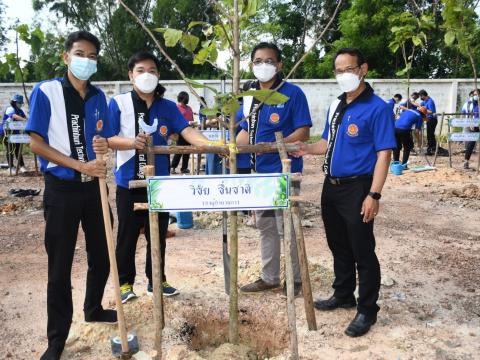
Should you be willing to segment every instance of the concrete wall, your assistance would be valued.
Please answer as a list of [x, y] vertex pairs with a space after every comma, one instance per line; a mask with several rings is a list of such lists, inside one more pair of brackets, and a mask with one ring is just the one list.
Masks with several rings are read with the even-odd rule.
[[[473, 79], [416, 79], [411, 81], [411, 92], [425, 89], [436, 103], [437, 112], [454, 112], [460, 109], [473, 85]], [[308, 80], [292, 80], [291, 82], [301, 87], [307, 96], [314, 125], [311, 134], [320, 134], [324, 125], [326, 112], [330, 104], [340, 93], [334, 79], [310, 79]], [[401, 93], [405, 98], [407, 89], [405, 80], [387, 79], [368, 79], [370, 83], [381, 98], [390, 99], [396, 93]], [[11, 96], [17, 93], [23, 94], [21, 84], [11, 83], [2, 83], [0, 87], [0, 107], [3, 111], [8, 104]], [[131, 87], [130, 82], [96, 82], [105, 92], [108, 98], [117, 93], [129, 91]], [[181, 90], [188, 91], [186, 85], [181, 81], [163, 81], [162, 83], [167, 89], [165, 97], [172, 100], [176, 100], [176, 96]], [[206, 98], [207, 103], [212, 104], [214, 93], [204, 88], [197, 91]], [[216, 80], [208, 80], [203, 82], [220, 90], [220, 82]], [[190, 103], [194, 110], [198, 112], [198, 102], [192, 95]], [[27, 92], [29, 95], [34, 84], [26, 84]], [[227, 92], [231, 85], [227, 83]]]

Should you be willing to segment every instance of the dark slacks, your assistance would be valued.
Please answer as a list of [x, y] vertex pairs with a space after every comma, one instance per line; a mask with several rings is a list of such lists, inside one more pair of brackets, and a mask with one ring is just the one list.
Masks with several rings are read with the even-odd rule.
[[321, 200], [322, 215], [328, 244], [333, 255], [335, 279], [333, 283], [334, 296], [340, 299], [347, 299], [352, 297], [356, 287], [356, 270], [358, 271], [359, 287], [358, 312], [368, 315], [376, 314], [380, 308], [376, 304], [380, 287], [380, 266], [375, 251], [375, 238], [373, 232], [373, 221], [366, 223], [362, 222], [361, 207], [363, 202], [369, 191], [371, 184], [371, 179], [361, 179], [351, 183], [340, 185], [332, 185], [325, 179]]
[[[465, 142], [465, 160], [470, 160], [470, 158], [475, 148], [476, 142], [474, 141], [467, 141], [469, 142]], [[475, 127], [472, 132], [479, 132], [479, 127]]]
[[65, 181], [48, 174], [45, 177], [44, 206], [44, 217], [46, 222], [45, 233], [45, 245], [48, 257], [47, 311], [48, 315], [47, 334], [49, 346], [63, 347], [68, 335], [72, 319], [73, 310], [71, 280], [71, 270], [80, 222], [85, 235], [88, 266], [84, 307], [84, 313], [86, 318], [90, 317], [96, 312], [102, 309], [101, 303], [109, 273], [109, 260], [101, 204], [98, 180], [83, 183], [72, 181]]
[[18, 166], [20, 167], [24, 166], [24, 163], [23, 156], [20, 152], [21, 144], [17, 143], [11, 143], [8, 145], [7, 156], [7, 160], [9, 167], [12, 167], [16, 165], [14, 162], [14, 156], [18, 161]]
[[435, 131], [438, 121], [436, 118], [434, 119], [429, 119], [427, 122], [427, 150], [429, 150], [432, 152], [434, 152], [436, 148], [436, 144]]
[[411, 130], [395, 129], [395, 134], [397, 146], [393, 151], [393, 157], [394, 161], [399, 161], [400, 156], [400, 152], [403, 148], [402, 164], [406, 164], [408, 161], [410, 153], [414, 146], [413, 139], [411, 134]]
[[[190, 156], [190, 154], [175, 154], [171, 163], [171, 168], [176, 169], [180, 161], [181, 158], [182, 160], [181, 171], [184, 171], [188, 169], [188, 164]], [[181, 146], [190, 145], [180, 134], [176, 145]]]
[[[136, 273], [135, 258], [136, 248], [141, 229], [144, 228], [145, 236], [147, 242], [147, 246], [145, 266], [145, 273], [151, 285], [152, 283], [152, 271], [149, 214], [146, 210], [138, 211], [134, 211], [134, 203], [143, 203], [147, 202], [147, 194], [146, 189], [127, 189], [117, 185], [116, 196], [116, 200], [118, 220], [118, 227], [116, 253], [117, 263], [119, 274], [120, 284], [128, 283], [132, 285], [134, 284]], [[159, 223], [159, 232], [161, 251], [161, 262], [163, 273], [163, 281], [166, 281], [165, 268], [166, 232], [167, 232], [169, 219], [169, 213], [158, 213]]]

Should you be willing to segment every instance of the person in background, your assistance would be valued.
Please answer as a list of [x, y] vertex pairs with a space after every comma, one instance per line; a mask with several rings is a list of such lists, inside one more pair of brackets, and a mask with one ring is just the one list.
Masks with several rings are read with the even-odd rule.
[[402, 101], [401, 101], [399, 105], [400, 111], [407, 110], [405, 109], [417, 108], [419, 105], [418, 101], [419, 97], [419, 93], [418, 92], [414, 92], [409, 96], [411, 97]]
[[403, 111], [395, 122], [395, 134], [397, 146], [393, 151], [393, 157], [394, 161], [399, 161], [400, 155], [400, 151], [403, 149], [402, 165], [406, 170], [410, 153], [414, 146], [411, 130], [413, 125], [415, 128], [415, 132], [418, 137], [423, 126], [423, 120], [427, 113], [427, 109], [421, 106], [415, 109], [407, 109]]
[[402, 99], [402, 95], [397, 93], [390, 99], [385, 102], [391, 107], [393, 113], [395, 114], [395, 106], [400, 103]]
[[[476, 119], [479, 119], [479, 91], [480, 90], [476, 89], [471, 91], [469, 95], [469, 99], [464, 105], [462, 109], [462, 113], [469, 114], [468, 117]], [[463, 165], [464, 169], [470, 169], [469, 162], [472, 154], [475, 148], [476, 142], [474, 141], [465, 142], [465, 148], [464, 163]], [[478, 133], [480, 130], [478, 126], [476, 127], [465, 127], [464, 130], [466, 132], [473, 132]]]
[[[187, 92], [181, 91], [177, 97], [177, 107], [180, 112], [187, 121], [190, 126], [194, 126], [194, 120], [192, 107], [188, 106], [189, 100], [189, 96]], [[188, 164], [189, 162], [190, 154], [174, 154], [170, 169], [171, 174], [176, 174], [176, 169], [181, 159], [182, 159], [181, 172], [183, 174], [189, 174]], [[178, 146], [190, 145], [183, 137], [180, 133], [177, 143]]]
[[[7, 127], [6, 126], [7, 122], [18, 121], [26, 121], [27, 119], [25, 114], [22, 109], [23, 103], [23, 96], [16, 93], [12, 98], [10, 102], [10, 106], [6, 110], [3, 117], [2, 122], [3, 128]], [[14, 164], [14, 155], [17, 160], [20, 172], [24, 174], [27, 170], [24, 163], [23, 155], [20, 154], [21, 144], [17, 143], [10, 143], [8, 147], [9, 151], [7, 151], [7, 160], [9, 168], [14, 172], [17, 170]], [[21, 131], [17, 130], [7, 130], [9, 134], [17, 134]]]
[[[437, 142], [435, 132], [438, 121], [436, 114], [436, 106], [434, 100], [430, 97], [426, 91], [422, 89], [418, 93], [420, 97], [421, 101], [420, 106], [426, 107], [428, 112], [427, 117], [427, 124], [426, 122], [427, 130], [427, 155], [434, 155], [436, 150]], [[448, 156], [448, 150], [445, 149], [439, 146], [438, 149], [438, 156]]]

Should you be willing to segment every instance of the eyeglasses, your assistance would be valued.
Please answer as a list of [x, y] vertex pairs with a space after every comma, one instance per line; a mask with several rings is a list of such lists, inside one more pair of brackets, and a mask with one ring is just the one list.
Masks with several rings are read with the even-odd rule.
[[357, 65], [357, 66], [352, 67], [350, 66], [348, 67], [343, 70], [336, 69], [333, 71], [335, 75], [340, 75], [346, 73], [353, 73], [356, 71], [354, 70], [361, 67]]
[[262, 60], [260, 59], [256, 59], [252, 62], [254, 66], [255, 65], [259, 65], [263, 64], [272, 65], [276, 65], [277, 63], [277, 62], [271, 59]]

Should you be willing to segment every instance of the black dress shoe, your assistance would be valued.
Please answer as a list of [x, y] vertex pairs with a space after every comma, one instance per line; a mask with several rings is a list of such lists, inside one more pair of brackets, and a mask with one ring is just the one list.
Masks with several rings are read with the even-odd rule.
[[42, 356], [41, 355], [40, 360], [60, 360], [63, 349], [57, 348], [59, 347], [49, 346]]
[[352, 296], [351, 298], [343, 299], [336, 298], [335, 296], [331, 296], [330, 298], [325, 300], [321, 300], [319, 299], [314, 301], [314, 306], [316, 309], [325, 311], [329, 310], [333, 310], [339, 308], [351, 308], [356, 306], [356, 301], [354, 297]]
[[376, 314], [372, 316], [364, 315], [366, 314], [357, 313], [355, 317], [349, 325], [345, 331], [345, 334], [351, 337], [357, 337], [361, 336], [365, 334], [369, 331], [371, 326], [376, 323], [377, 318]]

